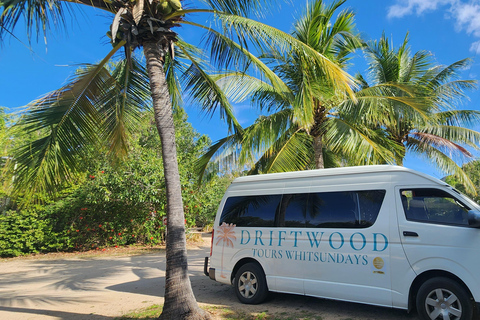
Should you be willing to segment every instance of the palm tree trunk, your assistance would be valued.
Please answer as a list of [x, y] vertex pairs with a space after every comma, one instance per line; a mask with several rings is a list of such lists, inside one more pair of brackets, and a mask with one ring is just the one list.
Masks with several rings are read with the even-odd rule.
[[175, 140], [175, 131], [173, 119], [173, 113], [162, 61], [159, 43], [149, 43], [143, 43], [150, 82], [154, 113], [156, 126], [161, 140], [167, 201], [167, 227], [168, 231], [166, 239], [166, 266], [165, 289], [165, 301], [163, 311], [159, 318], [171, 320], [180, 319], [210, 319], [209, 315], [199, 307], [193, 294], [188, 274], [188, 270], [183, 206]]
[[324, 167], [323, 148], [322, 136], [321, 135], [319, 136], [314, 136], [313, 139], [313, 143], [315, 162], [315, 168], [318, 169], [323, 169]]

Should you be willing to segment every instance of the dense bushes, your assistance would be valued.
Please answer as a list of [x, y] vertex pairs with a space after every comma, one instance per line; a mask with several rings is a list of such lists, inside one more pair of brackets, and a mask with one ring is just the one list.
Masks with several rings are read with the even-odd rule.
[[[103, 152], [93, 152], [87, 162], [86, 171], [75, 184], [63, 189], [60, 196], [54, 200], [46, 194], [36, 194], [37, 199], [42, 199], [41, 205], [30, 205], [24, 209], [7, 212], [0, 216], [0, 256], [14, 256], [31, 253], [55, 251], [98, 249], [109, 246], [119, 246], [139, 243], [150, 245], [155, 245], [163, 242], [165, 229], [163, 222], [166, 212], [166, 199], [160, 145], [157, 132], [147, 120], [145, 125], [138, 130], [138, 135], [131, 139], [131, 149], [129, 155], [120, 162], [111, 163]], [[194, 162], [210, 143], [206, 136], [200, 136], [186, 121], [185, 115], [181, 112], [176, 114], [177, 144], [186, 222], [187, 227], [203, 227], [212, 223], [220, 200], [232, 178], [225, 176], [214, 177], [210, 182], [200, 186], [195, 183], [197, 178], [194, 172]]]
[[10, 211], [0, 217], [0, 254], [2, 257], [15, 256], [32, 253], [45, 252], [68, 249], [71, 241], [64, 232], [55, 232], [50, 219], [44, 212], [39, 213], [34, 210], [24, 210], [18, 212], [14, 211]]

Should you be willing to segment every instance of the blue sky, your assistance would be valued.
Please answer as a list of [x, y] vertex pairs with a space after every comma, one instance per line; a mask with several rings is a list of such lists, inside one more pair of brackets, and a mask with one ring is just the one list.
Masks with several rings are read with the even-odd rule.
[[[349, 0], [342, 6], [352, 8], [356, 13], [357, 28], [363, 35], [365, 39], [379, 39], [383, 31], [397, 45], [402, 42], [407, 32], [409, 32], [412, 51], [426, 50], [433, 53], [438, 63], [446, 65], [467, 57], [475, 59], [473, 65], [462, 73], [463, 79], [478, 79], [480, 75], [480, 0]], [[33, 42], [31, 49], [11, 37], [6, 40], [0, 48], [0, 105], [14, 111], [46, 93], [62, 86], [80, 63], [96, 63], [107, 54], [111, 47], [105, 35], [111, 22], [111, 17], [98, 10], [84, 10], [84, 14], [76, 11], [77, 21], [68, 21], [68, 32], [51, 32], [46, 46], [41, 35], [39, 43]], [[281, 30], [289, 32], [295, 18], [299, 16], [307, 1], [291, 0], [289, 4], [278, 1], [280, 5], [273, 13], [266, 16], [265, 21]], [[208, 134], [214, 141], [226, 135], [226, 128], [216, 116], [210, 119], [198, 114], [195, 106], [187, 106], [190, 121], [200, 133]], [[404, 165], [441, 178], [441, 173], [435, 170], [424, 161], [408, 156]], [[247, 105], [238, 105], [236, 109], [237, 116], [243, 125], [249, 125], [255, 118], [257, 113]], [[480, 110], [480, 91], [467, 93], [470, 99], [460, 106], [463, 109], [473, 109]], [[359, 72], [366, 73], [362, 56], [359, 52], [354, 60], [355, 64], [347, 71], [353, 74]], [[198, 41], [201, 35], [184, 28], [178, 31], [188, 41]], [[16, 33], [24, 43], [28, 43], [23, 35], [25, 31], [23, 26], [18, 27]], [[192, 0], [185, 0], [184, 5], [192, 4]], [[203, 19], [200, 14], [197, 19]]]

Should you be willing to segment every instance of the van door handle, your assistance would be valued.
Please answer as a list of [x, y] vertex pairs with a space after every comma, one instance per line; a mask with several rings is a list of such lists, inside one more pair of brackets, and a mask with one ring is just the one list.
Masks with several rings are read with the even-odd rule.
[[416, 232], [408, 231], [403, 231], [403, 235], [405, 236], [414, 237], [418, 237], [418, 234]]

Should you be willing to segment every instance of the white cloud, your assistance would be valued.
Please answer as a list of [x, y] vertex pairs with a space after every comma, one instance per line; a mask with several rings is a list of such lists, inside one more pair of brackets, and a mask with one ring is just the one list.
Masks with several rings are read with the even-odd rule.
[[[480, 0], [471, 0], [467, 2], [463, 0], [396, 0], [396, 3], [388, 8], [388, 18], [401, 18], [407, 15], [415, 14], [420, 15], [426, 12], [436, 10], [443, 6], [447, 6], [445, 9], [454, 20], [457, 31], [463, 31], [480, 39]], [[471, 44], [470, 51], [476, 53], [480, 53], [480, 40]]]
[[467, 33], [472, 34], [477, 37], [480, 37], [480, 3], [457, 3], [456, 5], [452, 6], [450, 10], [456, 20], [457, 27], [461, 30], [466, 29]]
[[480, 40], [478, 41], [477, 41], [473, 43], [472, 44], [470, 48], [470, 51], [475, 53], [476, 54], [480, 54]]
[[452, 4], [456, 2], [456, 0], [397, 0], [396, 4], [389, 7], [387, 18], [400, 18], [413, 13], [420, 15], [427, 11], [431, 11], [435, 10], [440, 6], [448, 4]]

